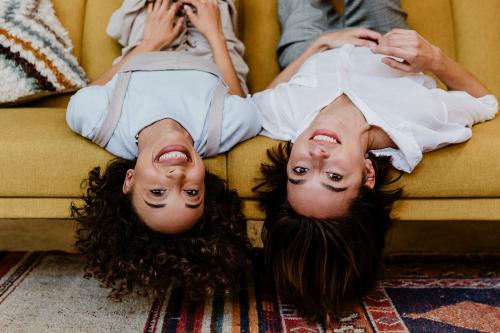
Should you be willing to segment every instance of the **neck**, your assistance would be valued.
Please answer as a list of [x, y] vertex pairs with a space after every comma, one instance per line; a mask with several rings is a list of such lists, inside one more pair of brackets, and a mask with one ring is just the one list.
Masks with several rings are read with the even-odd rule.
[[177, 122], [171, 119], [162, 119], [144, 128], [139, 132], [138, 143], [138, 149], [139, 151], [155, 142], [158, 138], [166, 134], [173, 132], [179, 132], [187, 138], [192, 142], [192, 139], [189, 133]]
[[352, 102], [346, 95], [342, 95], [322, 110], [322, 113], [328, 113], [333, 116], [341, 123], [345, 124], [354, 133], [359, 137], [362, 147], [366, 153], [371, 150], [384, 149], [382, 148], [396, 147], [394, 143], [381, 127], [370, 125], [366, 120], [363, 114]]

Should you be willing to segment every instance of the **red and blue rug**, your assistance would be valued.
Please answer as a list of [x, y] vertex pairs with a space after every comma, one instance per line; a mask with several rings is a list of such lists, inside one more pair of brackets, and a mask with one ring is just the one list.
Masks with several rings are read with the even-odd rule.
[[115, 303], [106, 299], [107, 291], [101, 288], [95, 280], [82, 279], [83, 260], [80, 256], [60, 253], [14, 253], [0, 252], [0, 332], [209, 332], [244, 332], [255, 333], [294, 332], [339, 332], [351, 333], [374, 332], [388, 333], [411, 332], [481, 332], [500, 333], [500, 260], [445, 260], [429, 262], [419, 262], [409, 258], [403, 263], [386, 263], [381, 279], [373, 292], [358, 302], [357, 306], [329, 329], [306, 323], [297, 313], [294, 307], [280, 299], [275, 288], [273, 279], [264, 269], [260, 254], [256, 254], [252, 270], [242, 277], [240, 291], [228, 298], [219, 293], [196, 303], [185, 301], [183, 289], [172, 289], [163, 297], [152, 299], [137, 296], [129, 297], [123, 302]]

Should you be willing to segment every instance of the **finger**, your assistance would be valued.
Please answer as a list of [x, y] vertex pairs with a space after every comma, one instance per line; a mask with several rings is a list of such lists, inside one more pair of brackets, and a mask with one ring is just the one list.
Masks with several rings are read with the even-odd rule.
[[176, 38], [179, 36], [183, 28], [184, 18], [182, 17], [177, 20], [173, 29], [173, 33]]
[[153, 12], [159, 11], [158, 10], [161, 5], [163, 1], [164, 0], [156, 0], [154, 1]]
[[358, 33], [358, 37], [368, 38], [374, 40], [378, 41], [381, 37], [381, 34], [375, 31], [369, 29], [363, 28], [359, 28]]
[[376, 54], [381, 54], [395, 57], [407, 60], [411, 58], [411, 55], [409, 51], [402, 48], [393, 47], [387, 46], [383, 46], [379, 45], [371, 50]]
[[162, 0], [162, 2], [159, 9], [159, 12], [162, 13], [166, 12], [168, 8], [169, 1], [167, 0]]
[[359, 38], [352, 40], [352, 44], [356, 46], [362, 46], [372, 48], [376, 47], [378, 45], [375, 41]]
[[379, 44], [382, 46], [392, 47], [403, 48], [415, 47], [416, 43], [415, 39], [404, 36], [398, 37], [394, 36], [396, 37], [389, 38], [382, 40]]
[[406, 35], [411, 33], [415, 33], [415, 31], [410, 29], [393, 28], [389, 33], [396, 34], [401, 34]]
[[182, 3], [178, 2], [174, 2], [170, 7], [167, 12], [167, 16], [169, 20], [173, 20], [175, 17], [178, 10], [182, 7]]
[[390, 58], [383, 58], [382, 61], [385, 64], [395, 69], [406, 72], [412, 72], [412, 69], [410, 65], [406, 63], [400, 62], [394, 59]]
[[184, 4], [190, 4], [196, 7], [199, 7], [201, 3], [200, 0], [182, 0], [180, 1]]
[[154, 4], [151, 2], [149, 4], [148, 2], [147, 9], [147, 13], [148, 15], [152, 13]]
[[185, 6], [183, 7], [186, 12], [187, 17], [188, 17], [191, 22], [191, 23], [195, 24], [196, 23], [198, 18], [194, 12], [193, 11], [191, 7], [187, 5], [183, 5]]

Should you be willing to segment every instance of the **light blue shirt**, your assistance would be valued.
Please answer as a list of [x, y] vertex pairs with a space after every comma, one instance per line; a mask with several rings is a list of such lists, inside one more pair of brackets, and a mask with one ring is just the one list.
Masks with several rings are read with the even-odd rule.
[[[138, 152], [135, 137], [142, 129], [157, 121], [168, 118], [176, 121], [188, 131], [194, 142], [194, 148], [200, 155], [204, 155], [207, 143], [207, 133], [208, 129], [207, 116], [212, 97], [218, 82], [218, 78], [210, 73], [192, 70], [169, 70], [163, 71], [134, 72], [131, 77], [120, 118], [116, 128], [109, 142], [105, 148], [114, 155], [128, 159], [137, 159]], [[92, 141], [104, 120], [116, 80], [116, 76], [104, 86], [90, 86], [80, 90], [72, 97], [68, 106], [66, 117], [67, 123], [72, 130]], [[221, 139], [218, 153], [224, 153], [240, 142], [257, 135], [261, 129], [261, 116], [252, 99], [227, 94], [225, 98], [221, 134]]]

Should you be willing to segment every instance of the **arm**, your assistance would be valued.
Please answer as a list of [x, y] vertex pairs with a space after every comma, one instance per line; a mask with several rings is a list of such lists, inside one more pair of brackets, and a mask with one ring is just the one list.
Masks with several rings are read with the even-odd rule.
[[191, 22], [207, 39], [212, 49], [215, 63], [220, 71], [224, 80], [229, 87], [229, 92], [234, 95], [238, 95], [244, 97], [244, 93], [242, 88], [232, 61], [230, 57], [222, 27], [219, 8], [216, 0], [180, 0], [185, 4], [189, 4], [197, 8], [196, 14], [191, 7], [186, 5], [184, 8], [187, 16]]
[[286, 68], [269, 84], [268, 88], [273, 88], [279, 84], [290, 80], [292, 76], [296, 74], [299, 69], [306, 60], [315, 54], [330, 49], [336, 48], [348, 43], [358, 46], [363, 46], [372, 47], [377, 45], [375, 41], [379, 41], [380, 34], [371, 30], [363, 28], [350, 28], [326, 34], [321, 36], [315, 41], [295, 60]]
[[140, 53], [158, 51], [170, 45], [179, 35], [183, 26], [183, 18], [175, 19], [175, 14], [182, 4], [178, 3], [174, 3], [167, 11], [168, 0], [158, 0], [153, 3], [149, 3], [147, 9], [147, 16], [145, 26], [143, 39], [140, 44], [136, 47], [124, 57], [120, 61], [105, 72], [97, 79], [93, 81], [90, 85], [103, 85], [110, 81], [123, 65], [132, 58]]
[[455, 61], [444, 54], [441, 49], [427, 41], [416, 32], [411, 30], [395, 29], [382, 37], [378, 46], [371, 49], [374, 53], [386, 55], [403, 59], [402, 62], [386, 56], [382, 61], [386, 64], [395, 69], [410, 73], [429, 71], [433, 73], [447, 86], [449, 90], [455, 90], [464, 91], [475, 97], [481, 97], [490, 94], [489, 90], [471, 73]]

